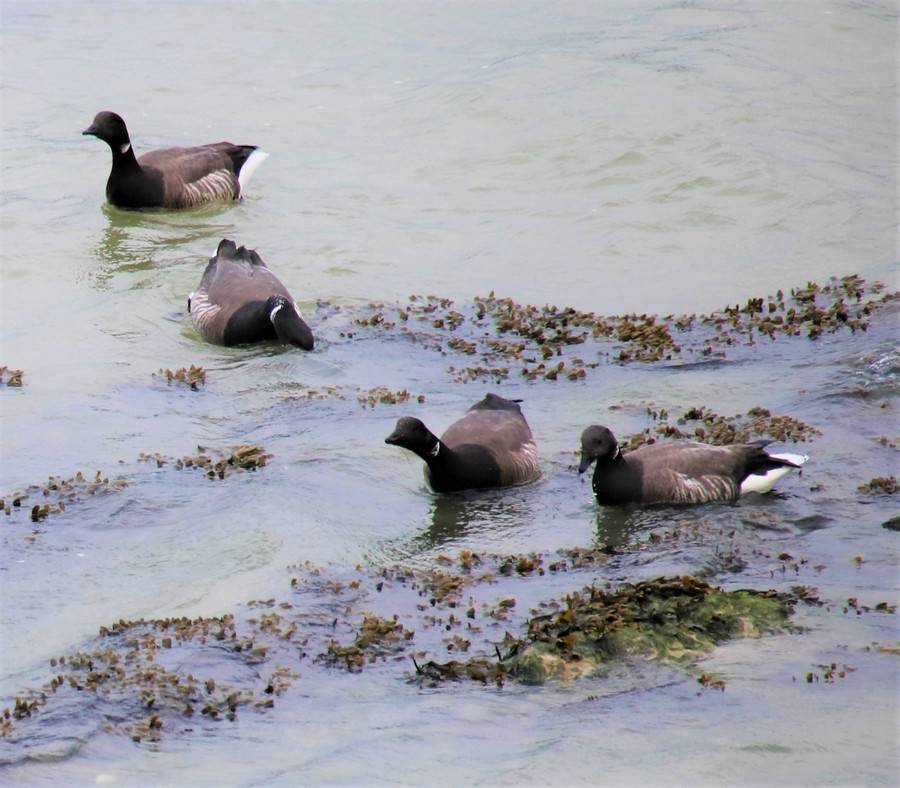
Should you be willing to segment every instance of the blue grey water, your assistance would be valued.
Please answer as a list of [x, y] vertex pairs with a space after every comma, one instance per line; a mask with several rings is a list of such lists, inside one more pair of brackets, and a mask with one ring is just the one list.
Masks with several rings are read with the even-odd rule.
[[[621, 528], [645, 544], [651, 526], [639, 519], [610, 523], [573, 469], [580, 431], [597, 420], [626, 435], [646, 426], [645, 409], [704, 405], [729, 416], [757, 405], [804, 420], [822, 433], [800, 449], [811, 456], [803, 476], [789, 478], [776, 498], [699, 514], [722, 530], [745, 532], [759, 552], [712, 580], [733, 587], [816, 586], [827, 606], [797, 610], [801, 633], [730, 643], [705, 660], [703, 668], [727, 678], [726, 692], [703, 692], [682, 670], [644, 680], [632, 673], [542, 688], [417, 688], [396, 671], [354, 676], [316, 672], [301, 678], [274, 711], [142, 746], [62, 709], [46, 742], [0, 742], [5, 779], [18, 784], [897, 784], [897, 615], [843, 613], [848, 597], [870, 606], [898, 601], [897, 532], [881, 527], [897, 510], [892, 497], [860, 495], [859, 484], [897, 472], [897, 308], [881, 309], [867, 332], [759, 344], [736, 363], [680, 368], [602, 363], [581, 382], [507, 379], [489, 389], [523, 400], [545, 471], [540, 483], [490, 498], [459, 533], [431, 535], [441, 501], [424, 487], [419, 461], [382, 444], [398, 416], [413, 412], [439, 432], [489, 388], [455, 382], [446, 367], [459, 361], [426, 351], [328, 317], [430, 293], [465, 304], [492, 291], [525, 304], [569, 306], [602, 314], [702, 312], [851, 273], [897, 290], [897, 10], [895, 2], [459, 2], [0, 2], [2, 159], [1, 365], [24, 370], [23, 387], [0, 390], [0, 496], [57, 475], [102, 473], [134, 484], [34, 524], [26, 517], [0, 515], [0, 703], [49, 679], [49, 658], [89, 645], [100, 627], [121, 619], [226, 614], [249, 600], [290, 597], [288, 567], [308, 561], [341, 573], [469, 549], [507, 554], [591, 545]], [[240, 204], [175, 214], [128, 214], [103, 205], [110, 151], [81, 132], [101, 108], [123, 115], [137, 150], [222, 140], [259, 145], [270, 154]], [[319, 340], [313, 354], [275, 347], [222, 349], [204, 344], [185, 318], [185, 300], [223, 237], [257, 249], [298, 298]], [[137, 461], [142, 452], [179, 456], [242, 443], [260, 444], [274, 456], [268, 468], [218, 483]], [[710, 569], [712, 545], [696, 552], [649, 550], [626, 571], [572, 578], [570, 586]], [[201, 392], [163, 384], [152, 373], [195, 364], [208, 371]], [[424, 396], [424, 402], [362, 407], [356, 396], [380, 386]], [[802, 677], [833, 661], [852, 669], [839, 682], [808, 685]], [[776, 571], [781, 551], [807, 561], [792, 577]]]

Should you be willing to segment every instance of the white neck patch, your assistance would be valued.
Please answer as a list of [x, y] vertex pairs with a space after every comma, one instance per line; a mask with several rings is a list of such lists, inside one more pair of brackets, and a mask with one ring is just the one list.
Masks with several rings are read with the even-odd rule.
[[616, 450], [612, 458], [613, 460], [617, 458], [620, 454], [620, 449], [617, 444], [616, 449]]
[[441, 445], [439, 440], [429, 452], [429, 456], [434, 457], [438, 456], [439, 451]]
[[131, 146], [130, 142], [129, 142], [120, 146], [120, 152], [123, 154], [127, 153], [131, 148]]
[[276, 307], [274, 307], [270, 313], [270, 321], [274, 322], [276, 314], [285, 306], [283, 303], [279, 303]]

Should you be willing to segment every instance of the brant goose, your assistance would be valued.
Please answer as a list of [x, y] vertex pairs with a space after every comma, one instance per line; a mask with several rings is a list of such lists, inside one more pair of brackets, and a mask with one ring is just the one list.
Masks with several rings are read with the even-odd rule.
[[219, 243], [216, 254], [209, 262], [196, 292], [189, 294], [188, 308], [193, 324], [207, 341], [228, 346], [244, 343], [275, 339], [295, 345], [305, 350], [312, 350], [314, 345], [313, 333], [302, 318], [290, 293], [254, 250], [249, 250], [242, 246], [238, 249], [233, 241], [225, 239]]
[[579, 473], [583, 473], [596, 461], [592, 484], [598, 503], [605, 505], [648, 504], [695, 504], [711, 502], [735, 502], [743, 492], [768, 492], [777, 480], [793, 468], [798, 468], [809, 458], [804, 455], [787, 454], [771, 455], [764, 451], [765, 440], [748, 443], [717, 446], [688, 441], [677, 441], [641, 446], [624, 453], [620, 451], [613, 433], [605, 426], [591, 425], [581, 434], [582, 450]]
[[489, 393], [460, 419], [451, 425], [439, 440], [417, 417], [403, 417], [398, 420], [395, 430], [385, 439], [385, 443], [408, 449], [425, 461], [425, 477], [435, 491], [448, 492], [465, 489], [516, 485], [531, 481], [539, 475], [536, 445], [530, 429], [517, 402]]
[[249, 177], [268, 155], [253, 146], [222, 142], [194, 147], [176, 147], [152, 151], [136, 158], [125, 123], [120, 115], [102, 110], [82, 135], [93, 135], [107, 143], [112, 150], [112, 167], [106, 188], [108, 202], [122, 209], [184, 209], [212, 201], [239, 199]]

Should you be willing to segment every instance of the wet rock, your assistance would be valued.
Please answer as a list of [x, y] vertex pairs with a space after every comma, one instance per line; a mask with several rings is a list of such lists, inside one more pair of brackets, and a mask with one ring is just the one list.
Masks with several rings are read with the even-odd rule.
[[566, 597], [564, 607], [559, 612], [530, 621], [524, 642], [508, 661], [510, 674], [527, 683], [541, 683], [554, 678], [568, 679], [588, 674], [611, 659], [623, 656], [650, 657], [669, 662], [693, 659], [709, 651], [717, 644], [736, 637], [757, 637], [761, 634], [782, 631], [788, 624], [793, 600], [777, 593], [748, 590], [726, 592], [689, 577], [659, 579], [626, 586], [611, 592], [589, 586]]

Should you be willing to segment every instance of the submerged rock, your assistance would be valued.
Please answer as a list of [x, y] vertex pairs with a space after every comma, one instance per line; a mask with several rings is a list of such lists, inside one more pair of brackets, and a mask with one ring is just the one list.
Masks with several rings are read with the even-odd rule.
[[[339, 579], [314, 565], [294, 566], [290, 601], [251, 600], [242, 611], [211, 617], [122, 620], [102, 628], [92, 645], [50, 660], [51, 678], [37, 690], [19, 693], [4, 713], [0, 730], [9, 745], [26, 744], [38, 724], [43, 738], [51, 737], [57, 714], [79, 714], [72, 704], [88, 704], [96, 726], [141, 741], [208, 728], [250, 711], [265, 712], [298, 680], [315, 681], [316, 670], [359, 674], [373, 670], [394, 671], [396, 678], [431, 685], [459, 679], [501, 685], [510, 679], [535, 684], [587, 675], [613, 658], [636, 657], [686, 663], [728, 639], [781, 631], [787, 627], [794, 598], [771, 591], [723, 591], [691, 577], [662, 578], [605, 590], [591, 586], [529, 606], [508, 595], [525, 591], [521, 583], [595, 570], [610, 554], [599, 548], [560, 551], [555, 557], [534, 554], [519, 556], [479, 555], [463, 550], [458, 559], [438, 558], [439, 567], [362, 569]], [[72, 727], [66, 721], [59, 722], [62, 739], [70, 737]], [[444, 662], [437, 654], [453, 654]], [[497, 587], [502, 576], [508, 585]]]
[[526, 637], [513, 655], [503, 661], [511, 675], [527, 683], [541, 683], [554, 678], [567, 679], [589, 674], [612, 659], [628, 656], [656, 659], [667, 662], [681, 662], [699, 657], [718, 644], [737, 637], [755, 637], [784, 630], [788, 625], [793, 603], [792, 598], [769, 591], [763, 592], [752, 590], [723, 591], [691, 577], [658, 579], [625, 586], [611, 592], [589, 586], [566, 597], [564, 608], [558, 612], [530, 620]]

